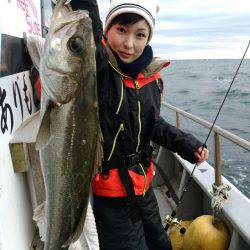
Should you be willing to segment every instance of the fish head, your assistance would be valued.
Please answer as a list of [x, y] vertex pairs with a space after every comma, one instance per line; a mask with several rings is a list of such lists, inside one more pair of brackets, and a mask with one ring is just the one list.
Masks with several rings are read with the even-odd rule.
[[63, 104], [69, 102], [75, 95], [75, 93], [81, 83], [88, 73], [91, 68], [90, 66], [95, 60], [95, 45], [92, 30], [92, 23], [87, 11], [82, 10], [74, 11], [65, 8], [63, 5], [57, 4], [53, 15], [49, 32], [46, 38], [45, 46], [40, 65], [41, 71], [41, 80], [43, 89], [52, 101], [58, 103]]

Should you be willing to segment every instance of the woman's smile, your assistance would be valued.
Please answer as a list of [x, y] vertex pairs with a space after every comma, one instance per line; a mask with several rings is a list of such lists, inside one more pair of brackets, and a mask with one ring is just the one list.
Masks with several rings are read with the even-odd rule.
[[150, 32], [150, 28], [145, 20], [141, 20], [136, 23], [129, 25], [114, 24], [107, 32], [107, 36], [110, 47], [117, 53], [121, 60], [126, 63], [130, 63], [134, 61], [140, 57], [143, 51], [147, 44]]
[[128, 53], [123, 51], [118, 51], [118, 55], [123, 58], [127, 59], [131, 57], [133, 54], [132, 53]]

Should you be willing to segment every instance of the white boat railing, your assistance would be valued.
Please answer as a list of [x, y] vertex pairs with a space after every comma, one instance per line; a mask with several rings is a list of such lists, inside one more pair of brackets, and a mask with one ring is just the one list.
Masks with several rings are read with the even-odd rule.
[[[223, 183], [231, 187], [228, 198], [223, 203], [223, 215], [227, 222], [230, 226], [231, 234], [230, 250], [249, 249], [250, 243], [250, 236], [249, 231], [250, 225], [250, 221], [247, 217], [250, 207], [250, 200], [243, 194], [231, 183], [227, 179], [221, 175], [221, 164], [220, 139], [222, 137], [243, 149], [250, 151], [250, 142], [239, 137], [215, 125], [211, 131], [214, 135], [214, 168], [206, 162], [202, 163], [198, 170], [193, 172], [194, 168], [194, 165], [183, 159], [177, 154], [173, 154], [177, 160], [183, 167], [183, 172], [179, 181], [179, 185], [175, 184], [178, 197], [180, 197], [187, 182], [188, 177], [187, 173], [192, 174], [193, 179], [198, 185], [206, 196], [201, 198], [197, 196], [189, 194], [189, 198], [192, 199], [192, 205], [196, 204], [202, 211], [206, 197], [212, 199], [213, 196], [212, 191], [212, 185], [215, 184], [218, 186]], [[184, 111], [163, 101], [162, 106], [174, 112], [176, 120], [176, 127], [180, 128], [180, 117], [182, 116], [191, 120], [196, 124], [198, 124], [210, 130], [212, 126], [212, 124], [196, 116]], [[166, 161], [169, 151], [161, 147], [157, 159], [157, 164], [164, 166], [165, 172], [169, 175], [168, 178], [174, 181], [175, 175], [175, 171], [172, 170], [175, 165], [171, 164], [171, 160], [166, 164], [164, 165], [164, 161]], [[193, 206], [188, 213], [194, 211]], [[185, 204], [190, 201], [187, 198]], [[195, 190], [199, 190], [194, 186]]]
[[[190, 119], [199, 124], [209, 129], [212, 127], [212, 123], [208, 122], [207, 121], [189, 113], [178, 108], [169, 104], [170, 103], [163, 102], [162, 105], [168, 108], [176, 113], [176, 126], [179, 127], [180, 127], [179, 115], [180, 114], [185, 117]], [[226, 130], [219, 127], [220, 126], [215, 125], [212, 131], [225, 138], [233, 142], [243, 148], [249, 151], [250, 151], [250, 142], [235, 135], [231, 133]]]
[[[215, 179], [215, 183], [218, 187], [221, 183], [221, 148], [220, 137], [222, 137], [230, 141], [244, 149], [245, 149], [250, 152], [250, 142], [235, 135], [231, 133], [226, 130], [219, 127], [219, 126], [215, 125], [212, 130], [214, 134], [214, 157]], [[198, 117], [180, 109], [165, 102], [162, 102], [162, 106], [163, 106], [175, 112], [176, 120], [176, 127], [180, 129], [180, 115], [181, 115], [208, 129], [211, 129], [212, 125], [212, 123]]]

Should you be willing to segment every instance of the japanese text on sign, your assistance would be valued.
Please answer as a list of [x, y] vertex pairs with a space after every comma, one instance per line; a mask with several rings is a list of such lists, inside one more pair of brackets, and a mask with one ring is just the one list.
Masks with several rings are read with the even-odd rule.
[[0, 87], [0, 125], [1, 123], [0, 130], [0, 134], [4, 134], [8, 132], [10, 135], [13, 131], [13, 128], [15, 124], [15, 118], [21, 116], [21, 122], [24, 118], [24, 113], [31, 115], [33, 110], [33, 103], [32, 94], [29, 89], [27, 85], [27, 78], [26, 80], [27, 75], [23, 72], [22, 74], [16, 75], [16, 79], [12, 81], [12, 90], [8, 92], [6, 90], [4, 87]]

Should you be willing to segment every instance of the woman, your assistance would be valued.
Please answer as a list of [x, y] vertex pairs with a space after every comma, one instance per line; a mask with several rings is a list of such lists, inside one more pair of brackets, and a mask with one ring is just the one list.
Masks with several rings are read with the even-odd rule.
[[156, 14], [158, 10], [157, 4], [153, 1], [125, 0], [112, 0], [105, 22], [104, 36], [102, 40], [102, 25], [99, 17], [97, 3], [89, 0], [73, 1], [71, 3], [73, 9], [88, 9], [93, 22], [93, 29], [97, 51], [96, 57], [97, 65], [99, 110], [101, 128], [104, 138], [103, 148], [104, 156], [102, 167], [96, 175], [92, 183], [94, 198], [94, 212], [101, 249], [171, 249], [171, 244], [161, 223], [157, 202], [150, 184], [153, 176], [154, 167], [151, 161], [152, 148], [150, 144], [152, 141], [178, 154], [192, 163], [200, 163], [207, 159], [208, 151], [205, 147], [202, 151], [202, 143], [191, 135], [185, 133], [166, 122], [160, 115], [161, 97], [163, 90], [163, 82], [159, 72], [163, 68], [169, 65], [169, 62], [159, 64], [153, 58], [153, 51], [149, 44], [153, 34]]

